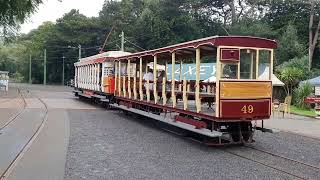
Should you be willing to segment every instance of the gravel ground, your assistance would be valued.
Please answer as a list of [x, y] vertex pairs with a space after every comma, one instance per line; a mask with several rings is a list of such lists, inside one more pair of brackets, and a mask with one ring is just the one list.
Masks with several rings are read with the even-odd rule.
[[304, 162], [310, 164], [320, 167], [320, 140], [318, 140], [294, 134], [282, 132], [273, 134], [267, 133], [257, 132], [255, 137], [256, 143], [253, 144], [253, 146], [259, 149], [264, 150], [287, 157]]
[[[65, 179], [162, 179], [292, 179], [294, 178], [272, 169], [250, 161], [235, 156], [225, 152], [219, 148], [207, 147], [198, 143], [188, 140], [159, 129], [153, 121], [140, 119], [134, 116], [126, 116], [122, 113], [117, 111], [110, 111], [92, 110], [88, 111], [78, 110], [70, 110], [69, 114], [71, 131], [67, 159]], [[264, 139], [265, 143], [273, 143], [271, 138], [265, 138], [257, 133], [258, 139]]]

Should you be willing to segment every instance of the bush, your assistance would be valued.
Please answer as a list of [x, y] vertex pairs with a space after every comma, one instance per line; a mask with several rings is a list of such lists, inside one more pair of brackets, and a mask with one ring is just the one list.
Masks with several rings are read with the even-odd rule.
[[294, 90], [294, 104], [299, 107], [302, 108], [307, 108], [308, 106], [304, 101], [305, 98], [313, 93], [313, 86], [309, 83], [304, 83]]
[[298, 84], [299, 82], [302, 78], [304, 74], [303, 70], [299, 69], [301, 68], [293, 67], [286, 67], [282, 69], [281, 69], [279, 78], [285, 84], [284, 88], [287, 94], [287, 95], [291, 95], [293, 90]]
[[286, 68], [296, 68], [300, 69], [304, 72], [303, 75], [300, 80], [304, 80], [308, 79], [312, 77], [312, 73], [308, 71], [308, 56], [304, 56], [300, 58], [297, 57], [290, 60], [281, 64], [275, 68], [276, 74], [281, 74], [281, 71]]
[[12, 79], [13, 77], [14, 82], [20, 83], [23, 82], [24, 78], [23, 75], [18, 72], [16, 72], [15, 74], [14, 72]]

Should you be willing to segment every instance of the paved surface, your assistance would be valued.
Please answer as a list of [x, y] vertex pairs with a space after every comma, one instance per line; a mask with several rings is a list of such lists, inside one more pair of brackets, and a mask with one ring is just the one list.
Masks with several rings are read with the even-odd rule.
[[278, 129], [283, 131], [292, 132], [304, 135], [313, 137], [318, 138], [320, 139], [320, 119], [318, 119], [306, 117], [294, 115], [290, 114], [292, 115], [286, 115], [284, 119], [281, 115], [276, 115], [271, 118], [273, 119], [267, 120], [266, 120], [264, 124], [265, 126], [266, 127]]
[[[6, 170], [13, 161], [14, 163], [7, 179], [30, 179], [34, 180], [53, 179], [64, 179], [66, 158], [69, 136], [69, 121], [66, 109], [98, 109], [87, 103], [81, 102], [71, 94], [71, 88], [56, 86], [32, 86], [25, 84], [12, 84], [9, 93], [0, 94], [0, 125], [5, 124], [23, 108], [23, 101], [17, 90], [18, 88], [25, 99], [26, 107], [18, 117], [7, 126], [0, 131], [0, 175]], [[25, 147], [32, 137], [35, 137], [30, 146]], [[43, 101], [48, 108], [48, 113], [46, 117], [46, 110]], [[39, 134], [35, 134], [39, 128], [40, 128]], [[22, 157], [18, 155], [22, 152]], [[18, 157], [18, 160], [14, 161], [13, 160]], [[46, 119], [45, 123], [41, 123]]]
[[[203, 146], [160, 130], [152, 121], [139, 119], [133, 116], [126, 116], [116, 111], [112, 112], [108, 111], [80, 112], [82, 111], [69, 111], [71, 123], [71, 134], [68, 154], [66, 179], [293, 179], [293, 178], [261, 165], [229, 154], [218, 148], [212, 148]], [[299, 160], [319, 166], [320, 160], [318, 155], [320, 152], [320, 145], [318, 141], [300, 136], [283, 133], [272, 134], [256, 132], [256, 138], [257, 142], [253, 146], [285, 156]], [[320, 179], [320, 174], [312, 175], [310, 177]], [[240, 147], [235, 147], [236, 150], [241, 150], [248, 153]], [[291, 166], [287, 162], [284, 166]], [[261, 157], [257, 160], [261, 160], [265, 157]], [[306, 173], [302, 171], [298, 173]]]
[[61, 110], [50, 110], [48, 116], [48, 120], [41, 133], [21, 159], [17, 165], [8, 178], [13, 180], [17, 179], [28, 179], [32, 180], [36, 179], [43, 180], [55, 179], [56, 180], [64, 178], [65, 170], [64, 166], [65, 164], [66, 150], [68, 145], [69, 129], [68, 121], [67, 116], [65, 112]]
[[[43, 106], [38, 98], [45, 102], [49, 108], [47, 121], [40, 133], [12, 170], [8, 179], [73, 179], [167, 179], [295, 179], [295, 177], [246, 159], [231, 155], [228, 151], [238, 152], [245, 156], [251, 156], [260, 161], [270, 163], [274, 166], [290, 167], [294, 164], [258, 154], [253, 154], [250, 150], [243, 147], [234, 147], [220, 148], [208, 147], [159, 129], [159, 124], [154, 121], [132, 115], [126, 116], [121, 112], [113, 110], [106, 110], [86, 102], [80, 101], [73, 97], [70, 88], [55, 86], [41, 86], [17, 85], [22, 89], [26, 98], [27, 107], [20, 121], [17, 121], [5, 130], [5, 133], [0, 135], [0, 171], [9, 161], [14, 156], [22, 141], [32, 134], [42, 118], [44, 114]], [[320, 140], [309, 138], [294, 134], [283, 132], [273, 134], [256, 132], [255, 137], [256, 142], [250, 145], [257, 148], [268, 151], [320, 167]], [[267, 126], [280, 128], [280, 123], [284, 124], [290, 122], [292, 127], [301, 126], [301, 132], [309, 132], [308, 128], [314, 128], [306, 124], [312, 119], [305, 118], [297, 119], [275, 119], [267, 122]], [[0, 115], [7, 113], [6, 118], [10, 116], [8, 109], [17, 110], [17, 106], [9, 104], [18, 104], [18, 101], [13, 101], [2, 107], [1, 101], [7, 98], [17, 98], [17, 94], [0, 94]], [[320, 179], [320, 173], [312, 173], [302, 168], [294, 171], [308, 179]], [[2, 120], [6, 120], [5, 116]]]
[[69, 111], [70, 117], [71, 132], [67, 164], [66, 179], [269, 179], [269, 177], [284, 179], [290, 179], [290, 177], [243, 159], [240, 159], [222, 151], [221, 149], [207, 147], [176, 136], [164, 131], [158, 129], [154, 124], [147, 120], [139, 120], [133, 117], [127, 117], [118, 112], [102, 111], [87, 112], [75, 111]]

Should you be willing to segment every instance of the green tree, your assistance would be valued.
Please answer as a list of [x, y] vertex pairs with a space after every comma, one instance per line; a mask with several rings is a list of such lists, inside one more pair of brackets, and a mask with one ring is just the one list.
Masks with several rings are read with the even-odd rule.
[[311, 95], [314, 90], [314, 89], [311, 84], [307, 83], [304, 83], [294, 90], [294, 102], [298, 107], [302, 108], [306, 108], [308, 104], [304, 101], [307, 96]]
[[295, 86], [296, 87], [303, 76], [303, 72], [304, 73], [301, 69], [294, 67], [284, 67], [280, 72], [280, 80], [285, 83], [285, 90], [288, 96], [293, 94], [292, 93]]
[[266, 38], [275, 39], [277, 35], [275, 31], [273, 31], [271, 27], [266, 23], [258, 20], [245, 18], [247, 19], [245, 19], [240, 20], [238, 23], [234, 23], [229, 29], [230, 36], [231, 35], [236, 35], [253, 36], [262, 37]]
[[279, 37], [278, 48], [276, 51], [276, 64], [280, 64], [294, 58], [298, 58], [302, 57], [305, 53], [305, 49], [306, 50], [299, 40], [298, 37], [296, 28], [292, 25], [290, 24], [288, 25], [287, 25], [285, 30], [281, 36]]
[[3, 35], [7, 35], [8, 33], [12, 33], [18, 26], [20, 24], [24, 22], [28, 16], [30, 16], [43, 1], [41, 0], [4, 0], [0, 1], [0, 27], [3, 31], [2, 30]]

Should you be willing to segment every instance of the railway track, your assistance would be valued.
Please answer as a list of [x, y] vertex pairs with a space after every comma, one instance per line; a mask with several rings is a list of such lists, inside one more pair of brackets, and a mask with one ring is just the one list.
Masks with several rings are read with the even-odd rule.
[[299, 133], [291, 132], [287, 131], [283, 131], [282, 129], [282, 132], [290, 134], [295, 135], [301, 136], [305, 138], [317, 141], [320, 141], [320, 138], [318, 137], [311, 136]]
[[[34, 133], [23, 147], [19, 152], [14, 159], [9, 165], [5, 171], [1, 174], [0, 175], [0, 180], [4, 180], [7, 179], [7, 178], [16, 166], [25, 153], [30, 147], [34, 141], [38, 136], [43, 128], [47, 120], [48, 116], [48, 109], [47, 105], [42, 99], [38, 98], [37, 98], [43, 105], [45, 112], [44, 118], [42, 120], [40, 124]], [[10, 124], [14, 122], [19, 116], [21, 116], [23, 111], [26, 107], [26, 102], [24, 97], [21, 92], [19, 92], [24, 102], [24, 107], [12, 118], [7, 122], [5, 126], [1, 127], [1, 129], [0, 130], [6, 127]]]
[[228, 149], [223, 149], [222, 151], [226, 152], [233, 155], [264, 166], [268, 168], [272, 169], [280, 173], [286, 174], [292, 178], [299, 179], [317, 179], [320, 172], [320, 167], [303, 162], [290, 158], [277, 154], [263, 150], [254, 147], [243, 145], [245, 146], [239, 147], [236, 149], [232, 148], [227, 150]]
[[[232, 155], [261, 165], [274, 170], [282, 174], [285, 174], [291, 178], [296, 179], [304, 179], [302, 180], [311, 179], [315, 179], [319, 178], [320, 171], [320, 167], [281, 155], [254, 147], [246, 145], [238, 146], [216, 147], [220, 150], [227, 153]], [[171, 133], [176, 136], [198, 143], [210, 146], [200, 139], [191, 137], [185, 136], [185, 134], [164, 128], [160, 128], [163, 130]]]
[[[7, 121], [0, 127], [0, 131], [6, 127], [14, 121], [22, 114], [25, 109], [27, 105], [26, 101], [20, 89], [17, 90], [20, 97], [23, 103], [23, 106], [19, 109], [18, 109], [17, 113], [16, 113]], [[15, 99], [10, 99], [5, 102], [9, 102]], [[4, 103], [4, 101], [1, 101], [0, 103]]]

